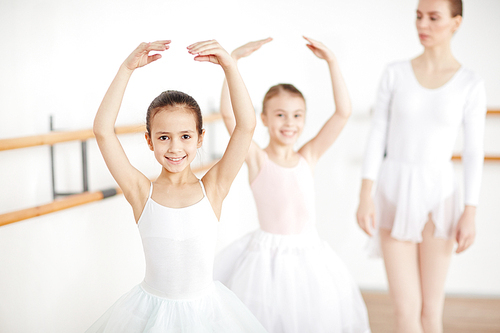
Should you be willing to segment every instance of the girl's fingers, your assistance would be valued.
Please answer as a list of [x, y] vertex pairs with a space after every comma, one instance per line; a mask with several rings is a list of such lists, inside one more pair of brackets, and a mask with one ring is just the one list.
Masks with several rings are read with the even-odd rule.
[[195, 56], [194, 59], [195, 61], [204, 62], [214, 62], [218, 63], [217, 58], [215, 56], [211, 55], [206, 55], [202, 56]]
[[161, 51], [165, 50], [169, 48], [169, 45], [165, 43], [150, 43], [147, 48], [147, 51]]
[[170, 44], [171, 42], [171, 40], [159, 40], [152, 43], [156, 43], [165, 44]]
[[217, 41], [213, 40], [209, 40], [207, 41], [203, 41], [192, 44], [187, 47], [187, 49], [191, 52], [195, 52], [199, 49], [204, 47], [208, 45], [211, 45], [218, 44]]
[[209, 42], [211, 41], [199, 41], [201, 42], [197, 42], [192, 44], [186, 47], [189, 49], [192, 49], [193, 48], [200, 44]]
[[316, 44], [320, 43], [319, 42], [311, 38], [303, 36], [303, 38], [307, 40], [307, 41], [313, 45]]
[[270, 42], [274, 39], [271, 37], [267, 37], [269, 38], [264, 39], [257, 41], [262, 45]]
[[155, 54], [153, 55], [148, 57], [148, 64], [161, 58], [162, 57], [161, 54]]
[[316, 47], [310, 44], [306, 44], [306, 45], [311, 51], [315, 51], [316, 49]]
[[[219, 48], [208, 48], [206, 49], [201, 49], [196, 52], [195, 53], [200, 56], [209, 55], [215, 55], [219, 54], [219, 53], [221, 49]], [[209, 47], [211, 46], [206, 46]]]

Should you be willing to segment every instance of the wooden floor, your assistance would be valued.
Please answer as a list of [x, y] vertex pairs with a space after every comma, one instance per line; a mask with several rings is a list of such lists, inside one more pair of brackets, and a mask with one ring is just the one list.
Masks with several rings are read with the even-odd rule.
[[[444, 322], [444, 333], [485, 333], [500, 332], [500, 299], [447, 297], [445, 302], [443, 324]], [[368, 311], [372, 333], [390, 333], [394, 332], [393, 317], [393, 311], [390, 299], [388, 294], [373, 292], [362, 292]]]

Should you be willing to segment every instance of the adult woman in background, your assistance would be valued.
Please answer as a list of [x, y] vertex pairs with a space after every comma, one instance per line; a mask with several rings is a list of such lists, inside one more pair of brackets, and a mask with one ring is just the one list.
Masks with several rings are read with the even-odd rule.
[[[456, 253], [464, 251], [473, 243], [475, 235], [475, 215], [482, 175], [484, 119], [486, 111], [484, 82], [457, 61], [451, 51], [451, 38], [462, 22], [462, 0], [420, 0], [417, 9], [416, 26], [424, 52], [413, 60], [389, 64], [382, 77], [372, 119], [372, 124], [363, 165], [363, 178], [357, 217], [360, 227], [371, 237], [372, 251], [380, 250], [383, 256], [388, 279], [390, 294], [394, 304], [397, 332], [442, 332], [442, 313], [444, 301], [444, 285], [455, 241], [459, 244]], [[464, 129], [464, 147], [462, 157], [464, 168], [464, 209], [460, 202], [451, 161], [452, 151], [461, 125]], [[372, 198], [372, 185], [377, 180], [376, 192]]]

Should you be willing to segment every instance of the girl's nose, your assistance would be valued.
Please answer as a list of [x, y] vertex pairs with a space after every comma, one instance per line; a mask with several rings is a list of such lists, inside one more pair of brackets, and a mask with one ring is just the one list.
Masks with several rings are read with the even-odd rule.
[[168, 151], [171, 152], [175, 152], [180, 150], [181, 145], [179, 140], [173, 139], [172, 139], [168, 148]]

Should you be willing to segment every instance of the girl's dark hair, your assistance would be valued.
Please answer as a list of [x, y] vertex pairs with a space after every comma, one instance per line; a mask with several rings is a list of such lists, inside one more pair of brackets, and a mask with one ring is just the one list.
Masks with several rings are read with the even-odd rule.
[[192, 111], [195, 117], [197, 133], [201, 135], [203, 131], [203, 123], [201, 111], [199, 106], [195, 99], [189, 95], [179, 91], [172, 90], [168, 90], [163, 92], [153, 100], [148, 108], [146, 118], [146, 128], [149, 135], [151, 136], [151, 124], [152, 120], [156, 114], [160, 111], [165, 110], [171, 108], [181, 107]]
[[454, 17], [458, 16], [459, 15], [463, 17], [463, 7], [462, 0], [448, 0], [450, 7], [451, 16]]
[[263, 102], [262, 113], [266, 114], [265, 113], [266, 109], [265, 110], [265, 105], [267, 101], [281, 93], [285, 92], [297, 97], [301, 97], [305, 102], [305, 99], [303, 95], [296, 87], [291, 84], [282, 83], [271, 87], [267, 92], [264, 97]]

